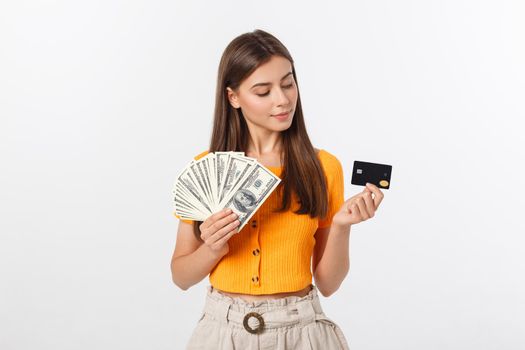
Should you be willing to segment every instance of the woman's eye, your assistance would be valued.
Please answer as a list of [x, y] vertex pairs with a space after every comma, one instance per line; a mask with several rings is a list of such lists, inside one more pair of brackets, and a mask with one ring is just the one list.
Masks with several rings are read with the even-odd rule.
[[[284, 88], [288, 89], [293, 87], [293, 83], [291, 83], [291, 84], [283, 86]], [[256, 94], [259, 96], [263, 97], [269, 95], [269, 91], [263, 94]]]

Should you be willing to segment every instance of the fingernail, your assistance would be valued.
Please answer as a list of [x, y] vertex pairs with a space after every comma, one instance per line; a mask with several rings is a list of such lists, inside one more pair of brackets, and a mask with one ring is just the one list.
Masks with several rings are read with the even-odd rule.
[[366, 185], [367, 186], [369, 186], [371, 184], [367, 182]]

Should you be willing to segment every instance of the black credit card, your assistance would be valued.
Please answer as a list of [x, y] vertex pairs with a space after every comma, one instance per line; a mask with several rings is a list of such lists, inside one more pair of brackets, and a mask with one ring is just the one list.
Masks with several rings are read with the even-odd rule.
[[367, 162], [359, 161], [354, 161], [351, 184], [365, 186], [367, 182], [375, 185], [380, 188], [385, 189], [389, 189], [391, 176], [392, 166], [390, 165]]

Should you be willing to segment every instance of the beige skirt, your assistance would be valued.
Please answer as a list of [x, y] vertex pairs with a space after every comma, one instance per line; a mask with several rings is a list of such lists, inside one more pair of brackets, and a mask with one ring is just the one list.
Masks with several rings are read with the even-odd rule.
[[265, 349], [272, 350], [349, 350], [349, 345], [339, 326], [325, 315], [320, 304], [317, 288], [313, 284], [310, 293], [303, 297], [292, 296], [255, 302], [248, 302], [240, 298], [234, 298], [224, 295], [209, 285], [204, 309], [187, 345], [188, 350], [198, 349], [203, 350], [261, 350]]

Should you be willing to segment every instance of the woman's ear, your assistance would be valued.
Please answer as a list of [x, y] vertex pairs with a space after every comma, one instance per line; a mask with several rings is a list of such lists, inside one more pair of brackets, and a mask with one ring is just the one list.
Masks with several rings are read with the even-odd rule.
[[229, 87], [226, 88], [227, 92], [228, 99], [233, 108], [237, 109], [240, 108], [240, 107], [236, 93]]

